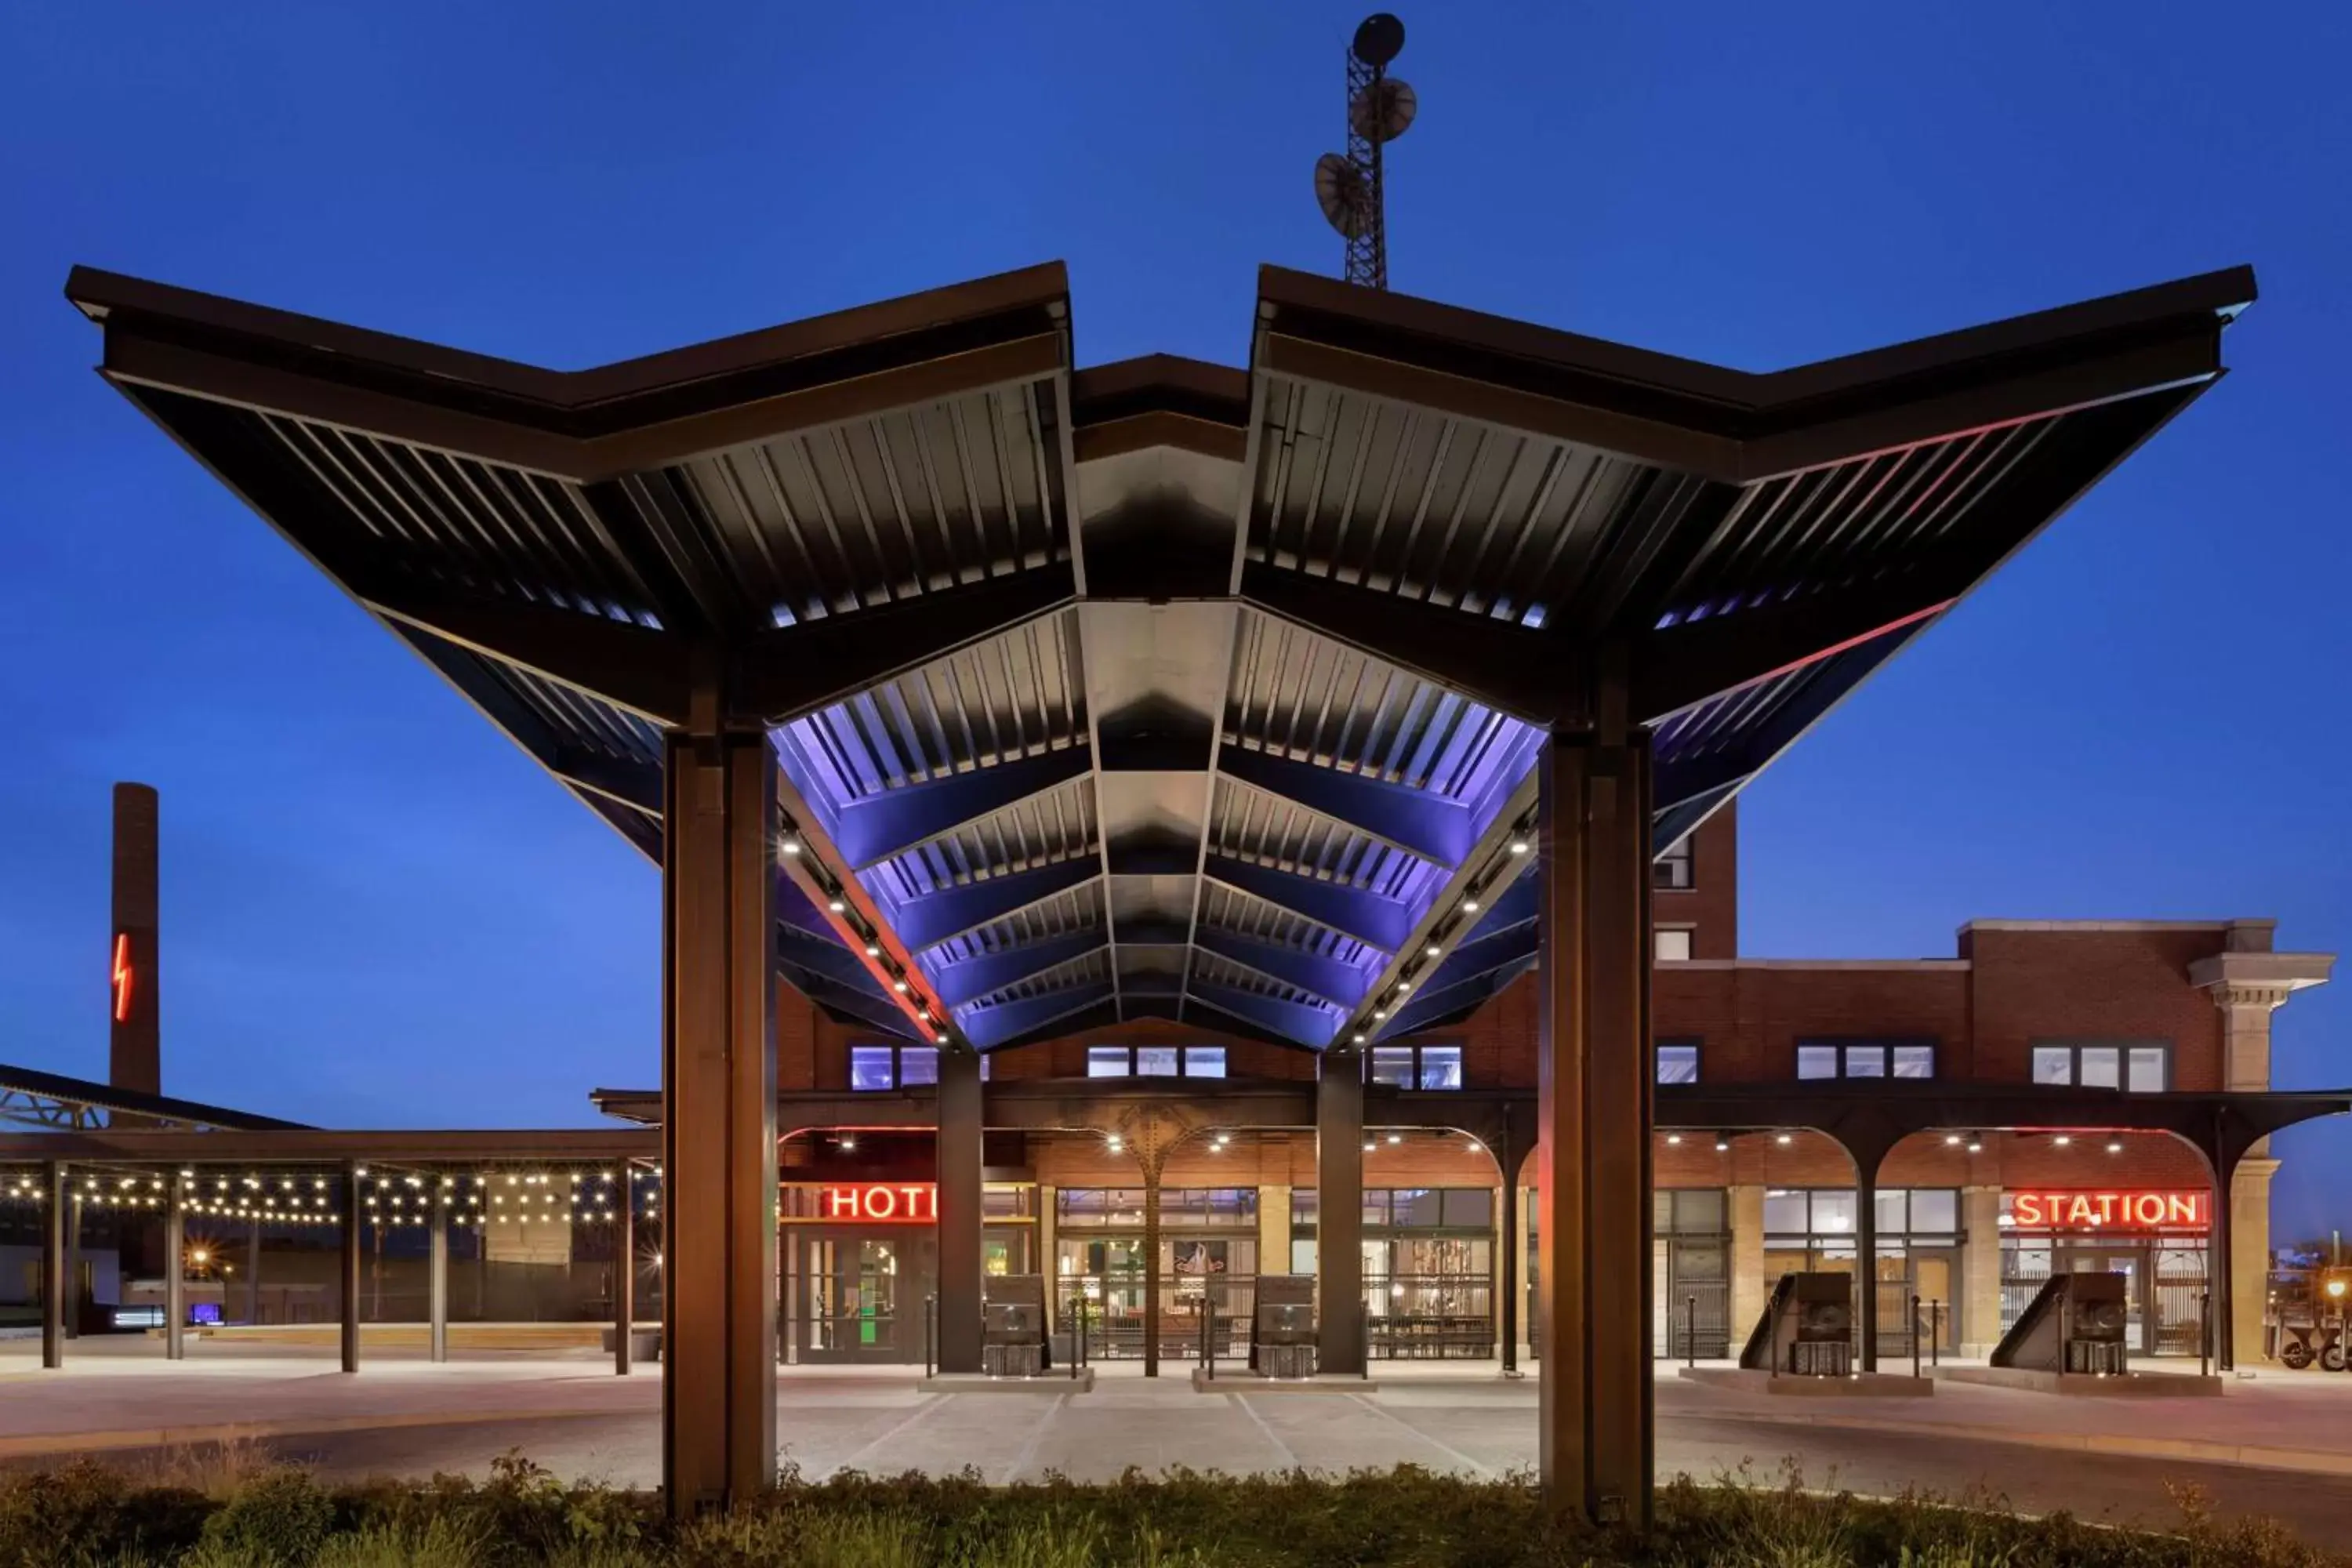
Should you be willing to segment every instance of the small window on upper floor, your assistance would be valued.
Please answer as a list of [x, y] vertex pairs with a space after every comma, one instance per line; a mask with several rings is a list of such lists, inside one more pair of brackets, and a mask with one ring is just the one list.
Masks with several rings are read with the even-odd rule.
[[2156, 1093], [2168, 1090], [2170, 1047], [2162, 1044], [2040, 1043], [2031, 1048], [2032, 1079], [2034, 1084], [2126, 1089], [2134, 1093]]
[[1675, 962], [1688, 961], [1692, 956], [1693, 930], [1686, 927], [1657, 928], [1654, 932], [1654, 960], [1657, 962]]
[[1696, 1040], [1660, 1043], [1656, 1048], [1656, 1082], [1660, 1084], [1696, 1084], [1699, 1080], [1700, 1045]]
[[1655, 858], [1654, 865], [1654, 888], [1664, 890], [1687, 890], [1695, 886], [1694, 868], [1691, 836], [1686, 835]]
[[1226, 1076], [1226, 1047], [1220, 1046], [1196, 1047], [1154, 1046], [1094, 1046], [1087, 1048], [1087, 1074], [1090, 1078], [1155, 1077], [1223, 1078]]
[[1463, 1088], [1463, 1050], [1459, 1045], [1426, 1045], [1423, 1046], [1375, 1046], [1370, 1053], [1367, 1065], [1367, 1081], [1398, 1088], [1428, 1090], [1455, 1090]]
[[[901, 1088], [935, 1085], [938, 1081], [940, 1051], [935, 1047], [851, 1046], [848, 1081], [851, 1091], [887, 1091]], [[987, 1062], [983, 1056], [981, 1065], [983, 1080], [987, 1075]]]
[[1935, 1045], [1930, 1042], [1884, 1043], [1883, 1042], [1801, 1042], [1798, 1048], [1798, 1077], [1801, 1080], [1838, 1079], [1931, 1079], [1935, 1077]]

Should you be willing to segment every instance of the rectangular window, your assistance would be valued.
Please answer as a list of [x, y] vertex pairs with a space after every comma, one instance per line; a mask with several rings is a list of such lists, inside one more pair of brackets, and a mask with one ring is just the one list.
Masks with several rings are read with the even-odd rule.
[[901, 1047], [899, 1053], [898, 1081], [901, 1086], [935, 1085], [939, 1080], [939, 1050], [935, 1047]]
[[1776, 1235], [1804, 1235], [1810, 1231], [1807, 1205], [1807, 1194], [1804, 1191], [1767, 1190], [1763, 1207], [1763, 1227], [1766, 1233]]
[[1443, 1193], [1437, 1189], [1397, 1189], [1392, 1194], [1392, 1224], [1397, 1226], [1436, 1227], [1441, 1225], [1443, 1214]]
[[1418, 1088], [1424, 1090], [1459, 1090], [1462, 1087], [1462, 1048], [1457, 1046], [1425, 1046], [1418, 1048], [1419, 1058], [1416, 1078]]
[[1654, 931], [1654, 959], [1658, 962], [1682, 962], [1691, 960], [1693, 931], [1688, 928], [1661, 928]]
[[1183, 1049], [1183, 1075], [1193, 1078], [1223, 1078], [1226, 1076], [1226, 1048], [1223, 1047], [1188, 1047]]
[[1410, 1047], [1374, 1047], [1370, 1066], [1370, 1082], [1402, 1088], [1414, 1087], [1413, 1048]]
[[1816, 1190], [1811, 1194], [1811, 1229], [1818, 1234], [1851, 1234], [1856, 1229], [1857, 1197], [1853, 1191]]
[[1174, 1077], [1180, 1075], [1181, 1057], [1179, 1047], [1137, 1047], [1134, 1053], [1135, 1062], [1133, 1070], [1136, 1076], [1153, 1077]]
[[1931, 1043], [1833, 1042], [1819, 1041], [1798, 1045], [1798, 1077], [1801, 1079], [1877, 1079], [1888, 1078], [1924, 1079], [1934, 1078], [1935, 1046]]
[[1694, 1084], [1699, 1082], [1699, 1045], [1695, 1042], [1660, 1044], [1656, 1048], [1656, 1081], [1660, 1084]]
[[1087, 1074], [1088, 1078], [1120, 1078], [1133, 1075], [1132, 1056], [1129, 1048], [1125, 1047], [1087, 1047]]
[[1443, 1224], [1449, 1228], [1483, 1228], [1491, 1226], [1494, 1220], [1494, 1192], [1486, 1188], [1446, 1189], [1443, 1201]]
[[1655, 858], [1654, 865], [1654, 888], [1665, 890], [1687, 890], [1695, 885], [1691, 837], [1686, 835]]
[[1910, 1227], [1916, 1234], [1953, 1233], [1958, 1231], [1958, 1193], [1949, 1189], [1921, 1189], [1910, 1194]]
[[2036, 1044], [2031, 1053], [2032, 1082], [2042, 1085], [2118, 1089], [2136, 1093], [2161, 1093], [2169, 1089], [2169, 1047], [2162, 1044]]
[[849, 1087], [854, 1091], [888, 1090], [896, 1087], [894, 1050], [891, 1047], [853, 1046], [850, 1049]]

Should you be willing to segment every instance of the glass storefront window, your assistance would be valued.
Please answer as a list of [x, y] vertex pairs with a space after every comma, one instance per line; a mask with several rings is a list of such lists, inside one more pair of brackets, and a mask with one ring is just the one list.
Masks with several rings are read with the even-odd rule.
[[1312, 1228], [1317, 1216], [1317, 1191], [1312, 1188], [1294, 1188], [1291, 1194], [1291, 1212], [1294, 1225]]
[[1392, 1194], [1392, 1224], [1398, 1226], [1436, 1227], [1442, 1224], [1443, 1194], [1438, 1189], [1397, 1189]]
[[1910, 1228], [1907, 1216], [1907, 1194], [1901, 1190], [1882, 1190], [1875, 1194], [1874, 1223], [1877, 1232], [1882, 1235], [1902, 1235]]
[[1443, 1194], [1443, 1224], [1449, 1228], [1491, 1227], [1494, 1222], [1494, 1192], [1486, 1188], [1446, 1189]]
[[1910, 1211], [1909, 1228], [1921, 1233], [1955, 1233], [1958, 1230], [1958, 1193], [1948, 1189], [1921, 1189], [1909, 1194]]
[[1853, 1191], [1817, 1191], [1811, 1193], [1811, 1228], [1816, 1234], [1833, 1235], [1852, 1235], [1857, 1227], [1857, 1205]]
[[1811, 1231], [1806, 1192], [1772, 1189], [1767, 1192], [1764, 1201], [1763, 1227], [1768, 1234], [1777, 1235], [1783, 1234], [1803, 1235]]

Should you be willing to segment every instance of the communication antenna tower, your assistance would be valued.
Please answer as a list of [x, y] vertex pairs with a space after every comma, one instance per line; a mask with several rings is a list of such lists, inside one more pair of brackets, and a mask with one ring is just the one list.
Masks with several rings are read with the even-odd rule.
[[1316, 193], [1325, 217], [1345, 240], [1344, 280], [1382, 290], [1388, 287], [1383, 189], [1383, 146], [1410, 129], [1417, 109], [1417, 97], [1407, 82], [1387, 76], [1387, 68], [1402, 49], [1404, 26], [1393, 15], [1380, 13], [1366, 18], [1356, 30], [1346, 55], [1347, 153], [1324, 154], [1316, 165]]

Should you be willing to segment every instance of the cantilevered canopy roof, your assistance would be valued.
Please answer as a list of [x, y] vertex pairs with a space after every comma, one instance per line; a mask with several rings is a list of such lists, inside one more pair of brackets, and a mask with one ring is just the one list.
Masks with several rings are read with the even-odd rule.
[[[1654, 733], [1658, 847], [1677, 840], [2221, 374], [2221, 331], [2255, 293], [2239, 268], [1769, 375], [1722, 369], [1271, 268], [1261, 270], [1246, 372], [1161, 356], [1074, 371], [1067, 279], [1055, 264], [593, 371], [545, 371], [82, 268], [67, 292], [105, 331], [104, 374], [578, 797], [649, 856], [661, 853], [663, 727], [686, 723], [698, 679], [723, 661], [732, 721], [771, 732], [796, 837], [780, 872], [779, 970], [836, 1016], [915, 1037], [894, 964], [980, 1048], [1150, 1016], [1315, 1048], [1346, 1029], [1402, 1033], [1462, 1016], [1535, 959], [1535, 905], [1511, 842], [1529, 824], [1543, 735], [1588, 730], [1604, 668]], [[1374, 1018], [1370, 999], [1409, 981], [1411, 1000]]]

